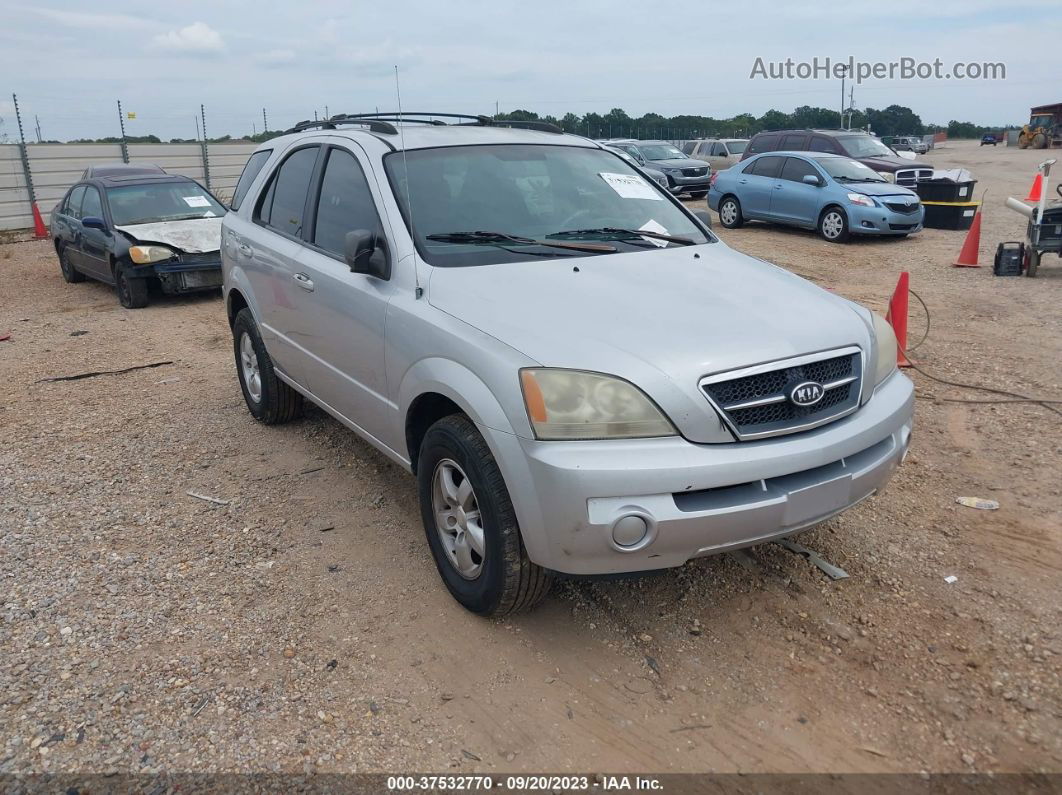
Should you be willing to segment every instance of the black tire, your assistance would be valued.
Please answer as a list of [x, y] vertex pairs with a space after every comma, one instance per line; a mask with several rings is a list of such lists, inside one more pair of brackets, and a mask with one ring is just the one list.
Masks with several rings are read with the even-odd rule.
[[[847, 216], [841, 208], [836, 206], [829, 206], [823, 210], [818, 223], [819, 234], [828, 242], [837, 243], [844, 243], [849, 240], [850, 234]], [[839, 218], [839, 227], [835, 220]]]
[[707, 191], [699, 191], [695, 192], [690, 192], [690, 198], [695, 200], [698, 199], [704, 199], [707, 195]]
[[75, 268], [70, 260], [70, 256], [66, 248], [61, 246], [58, 251], [61, 272], [65, 282], [70, 283], [80, 283], [85, 281], [86, 276]]
[[115, 287], [120, 304], [124, 307], [130, 309], [142, 308], [147, 306], [149, 300], [147, 279], [141, 278], [130, 278], [123, 267], [119, 265], [114, 268], [115, 282]]
[[1048, 142], [1047, 137], [1043, 132], [1037, 133], [1033, 136], [1031, 144], [1033, 148], [1040, 149], [1046, 148]]
[[744, 223], [740, 202], [735, 196], [728, 195], [721, 200], [717, 213], [724, 228], [733, 229], [740, 228]]
[[[242, 392], [249, 411], [259, 422], [269, 425], [286, 423], [301, 415], [304, 403], [302, 395], [277, 377], [270, 357], [261, 338], [252, 314], [248, 308], [239, 310], [233, 326], [234, 355]], [[259, 390], [257, 400], [248, 385], [241, 354], [241, 345], [245, 334], [249, 339], [257, 369]]]
[[[429, 546], [445, 585], [455, 600], [471, 612], [485, 616], [500, 616], [533, 607], [547, 594], [552, 584], [552, 575], [529, 560], [523, 544], [518, 523], [504, 479], [485, 441], [468, 418], [460, 413], [441, 418], [429, 428], [421, 443], [417, 469], [418, 489], [423, 522]], [[476, 505], [480, 513], [485, 548], [478, 573], [471, 580], [461, 575], [444, 548], [434, 509], [433, 493], [436, 470], [443, 462], [456, 463], [471, 484]]]
[[1027, 255], [1026, 261], [1025, 276], [1031, 278], [1036, 276], [1040, 264], [1041, 256], [1041, 252], [1034, 249], [1029, 249]]

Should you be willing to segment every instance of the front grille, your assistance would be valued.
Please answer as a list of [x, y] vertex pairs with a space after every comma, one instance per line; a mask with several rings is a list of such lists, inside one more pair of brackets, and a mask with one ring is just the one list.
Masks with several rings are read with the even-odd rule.
[[220, 263], [220, 251], [216, 250], [212, 252], [200, 253], [182, 253], [179, 258], [180, 262], [188, 264], [211, 263]]
[[920, 203], [916, 202], [912, 204], [907, 204], [895, 202], [884, 202], [886, 208], [898, 213], [907, 214], [911, 214], [917, 212], [920, 207]]
[[696, 168], [683, 168], [681, 174], [686, 177], [694, 177], [706, 175], [708, 170], [707, 167], [700, 167]]
[[900, 169], [895, 172], [895, 180], [896, 184], [910, 187], [923, 180], [927, 180], [932, 178], [932, 169]]
[[[847, 349], [778, 362], [754, 368], [715, 375], [701, 380], [701, 389], [721, 414], [739, 439], [750, 439], [801, 431], [838, 419], [857, 408], [861, 391], [862, 359], [858, 348]], [[816, 381], [826, 389], [822, 398], [815, 406], [800, 407], [788, 399], [789, 388], [803, 381]]]

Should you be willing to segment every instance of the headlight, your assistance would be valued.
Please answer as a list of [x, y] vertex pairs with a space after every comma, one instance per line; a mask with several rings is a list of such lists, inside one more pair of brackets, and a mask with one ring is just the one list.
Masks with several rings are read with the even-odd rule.
[[851, 203], [869, 207], [874, 207], [875, 203], [872, 198], [863, 194], [855, 193], [848, 193], [847, 197]]
[[872, 313], [876, 342], [877, 354], [875, 366], [874, 385], [876, 386], [882, 382], [897, 369], [897, 341], [891, 325], [878, 314]]
[[522, 369], [520, 375], [525, 405], [537, 439], [544, 440], [605, 439], [659, 437], [676, 435], [673, 426], [654, 404], [636, 387], [623, 379], [574, 369]]
[[162, 246], [155, 246], [151, 245], [141, 246], [130, 246], [129, 253], [130, 259], [136, 264], [147, 264], [167, 260], [175, 256], [176, 252], [169, 248]]
[[879, 176], [886, 180], [888, 182], [895, 182], [895, 174], [888, 172], [877, 172]]

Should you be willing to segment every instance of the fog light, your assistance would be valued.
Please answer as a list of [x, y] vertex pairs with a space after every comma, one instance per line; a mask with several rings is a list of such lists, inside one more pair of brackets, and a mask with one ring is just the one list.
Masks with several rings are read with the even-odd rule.
[[645, 538], [648, 531], [648, 525], [643, 517], [635, 515], [626, 515], [617, 520], [612, 526], [612, 534], [614, 542], [621, 547], [632, 547], [637, 545]]

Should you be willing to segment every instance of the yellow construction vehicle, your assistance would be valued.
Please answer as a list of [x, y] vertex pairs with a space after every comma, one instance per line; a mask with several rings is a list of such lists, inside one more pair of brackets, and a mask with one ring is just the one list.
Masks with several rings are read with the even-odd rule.
[[1058, 146], [1062, 146], [1062, 103], [1048, 105], [1031, 108], [1029, 123], [1024, 126], [1018, 135], [1018, 146], [1023, 149], [1030, 148], [1041, 149]]

